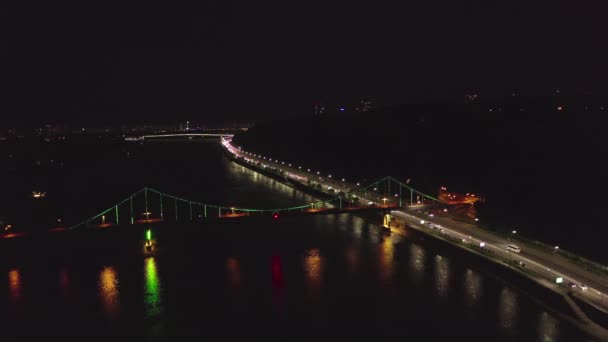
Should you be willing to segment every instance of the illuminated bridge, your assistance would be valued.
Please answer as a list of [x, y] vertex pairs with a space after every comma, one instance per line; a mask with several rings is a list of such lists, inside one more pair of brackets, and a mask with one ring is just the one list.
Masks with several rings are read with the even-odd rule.
[[[190, 132], [186, 133], [182, 132], [161, 132], [157, 133], [147, 134], [136, 136], [131, 136], [125, 137], [125, 141], [146, 141], [171, 139], [182, 138], [192, 139], [197, 138], [230, 138], [234, 135], [230, 133], [222, 133], [223, 130], [208, 130], [207, 133], [195, 132]], [[225, 130], [227, 131], [234, 131], [232, 130]]]
[[72, 229], [87, 227], [106, 227], [123, 224], [134, 224], [160, 222], [168, 221], [173, 222], [203, 222], [208, 219], [217, 218], [230, 218], [265, 215], [269, 216], [329, 213], [395, 209], [401, 207], [411, 207], [433, 206], [442, 204], [436, 199], [422, 193], [390, 177], [385, 177], [368, 185], [357, 187], [345, 193], [341, 193], [323, 200], [298, 206], [270, 208], [249, 208], [205, 203], [177, 196], [146, 187], [136, 192], [92, 217], [70, 227]]
[[193, 199], [187, 199], [147, 187], [142, 189], [104, 210], [92, 217], [72, 226], [71, 229], [86, 227], [106, 227], [114, 225], [146, 223], [170, 221], [177, 222], [198, 222], [213, 218], [229, 218], [260, 215], [311, 214], [379, 210], [385, 210], [409, 207], [417, 208], [431, 206], [446, 205], [441, 200], [423, 193], [391, 177], [386, 177], [366, 185], [354, 184], [341, 180], [333, 180], [331, 175], [324, 177], [278, 161], [267, 160], [261, 156], [256, 156], [231, 146], [232, 134], [212, 133], [171, 133], [165, 134], [144, 135], [138, 139], [144, 140], [172, 138], [219, 137], [230, 158], [237, 162], [279, 179], [299, 188], [312, 190], [324, 199], [298, 206], [270, 208], [249, 208], [201, 202]]

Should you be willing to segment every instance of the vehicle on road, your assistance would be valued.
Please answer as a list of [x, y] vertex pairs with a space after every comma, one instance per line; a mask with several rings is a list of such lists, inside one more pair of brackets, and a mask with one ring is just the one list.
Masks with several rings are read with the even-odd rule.
[[518, 253], [522, 252], [521, 251], [521, 248], [515, 245], [510, 244], [506, 246], [507, 251]]

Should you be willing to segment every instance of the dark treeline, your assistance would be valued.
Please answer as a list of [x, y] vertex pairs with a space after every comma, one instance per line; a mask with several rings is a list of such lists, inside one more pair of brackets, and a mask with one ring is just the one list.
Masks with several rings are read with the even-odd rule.
[[597, 257], [597, 253], [582, 247], [604, 233], [600, 227], [606, 227], [600, 219], [604, 198], [606, 166], [603, 134], [605, 117], [608, 113], [608, 99], [586, 97], [582, 98], [555, 97], [545, 98], [511, 97], [499, 101], [477, 102], [465, 104], [429, 104], [398, 106], [371, 112], [272, 121], [257, 125], [235, 139], [235, 143], [245, 149], [327, 174], [332, 172], [337, 177], [365, 179], [391, 175], [403, 180], [410, 179], [414, 187], [435, 195], [440, 186], [447, 186], [449, 190], [478, 193], [488, 199], [480, 208], [480, 218], [498, 229], [509, 230], [515, 227], [531, 236], [578, 250], [585, 249], [585, 254]]

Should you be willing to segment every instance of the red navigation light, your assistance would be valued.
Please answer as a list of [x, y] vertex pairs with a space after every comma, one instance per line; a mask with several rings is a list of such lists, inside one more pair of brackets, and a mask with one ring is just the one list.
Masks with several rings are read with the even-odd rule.
[[272, 215], [273, 219], [277, 219], [279, 218], [279, 214], [278, 212], [274, 212]]

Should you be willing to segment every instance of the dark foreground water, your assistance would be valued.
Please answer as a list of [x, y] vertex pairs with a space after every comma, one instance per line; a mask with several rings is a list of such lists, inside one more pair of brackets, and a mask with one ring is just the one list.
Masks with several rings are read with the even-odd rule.
[[[153, 257], [143, 256], [137, 241], [99, 249], [87, 242], [74, 248], [74, 252], [38, 255], [30, 248], [24, 248], [25, 257], [0, 262], [0, 339], [4, 341], [31, 340], [41, 336], [53, 340], [215, 340], [371, 340], [530, 341], [588, 341], [587, 337], [568, 323], [561, 320], [516, 288], [461, 254], [420, 238], [383, 235], [373, 217], [363, 218], [343, 214], [325, 216], [285, 217], [275, 220], [261, 218], [210, 223], [194, 227], [166, 226], [153, 228], [161, 253]], [[178, 166], [174, 176], [193, 183], [189, 191], [202, 197], [263, 207], [308, 201], [309, 197], [225, 160], [214, 144], [190, 144], [150, 145], [147, 153], [141, 153], [141, 166], [152, 162]], [[185, 194], [187, 187], [167, 178], [166, 171], [158, 171], [159, 183]], [[191, 160], [177, 158], [178, 151], [201, 151]], [[107, 241], [115, 241], [123, 235], [115, 232]], [[133, 234], [124, 234], [124, 239], [132, 239]]]

